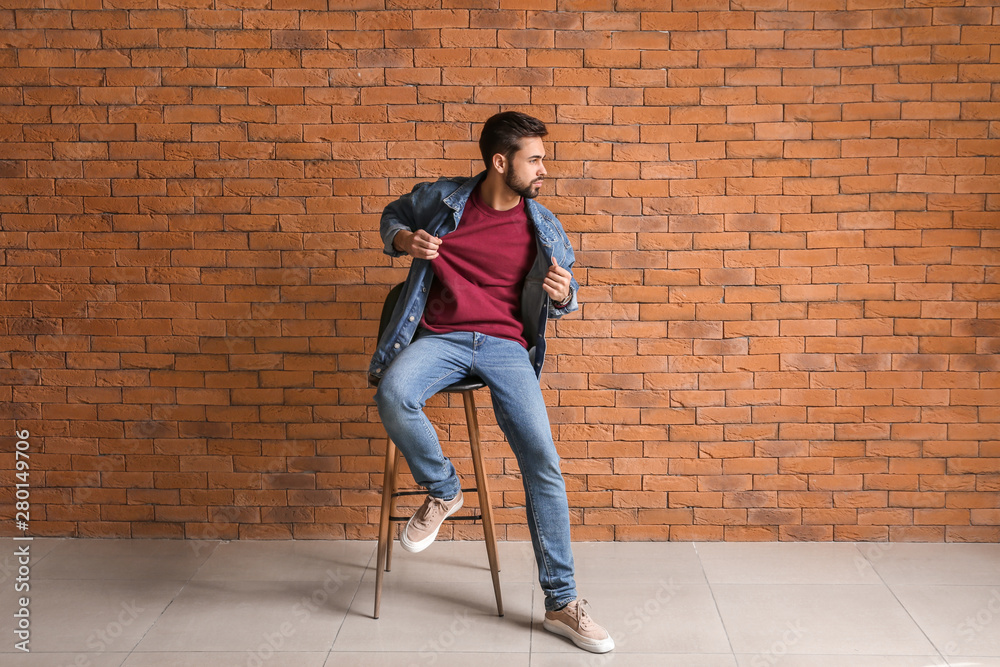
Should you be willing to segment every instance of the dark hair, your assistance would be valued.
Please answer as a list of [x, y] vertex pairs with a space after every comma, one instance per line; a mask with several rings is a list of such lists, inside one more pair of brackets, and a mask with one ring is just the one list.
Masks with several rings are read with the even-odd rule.
[[541, 120], [520, 112], [510, 111], [496, 114], [488, 119], [484, 125], [479, 141], [480, 148], [484, 162], [488, 169], [491, 163], [492, 156], [498, 153], [502, 155], [509, 161], [519, 147], [520, 139], [528, 137], [545, 137], [548, 133], [545, 125]]

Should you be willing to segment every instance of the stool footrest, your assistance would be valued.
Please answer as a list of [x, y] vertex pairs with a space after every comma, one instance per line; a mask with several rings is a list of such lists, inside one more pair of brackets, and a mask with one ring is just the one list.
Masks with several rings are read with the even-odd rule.
[[[467, 520], [471, 521], [482, 520], [482, 514], [478, 514], [476, 515], [467, 515], [457, 516], [453, 515], [446, 518], [445, 521], [458, 520]], [[398, 516], [390, 515], [389, 520], [395, 522], [406, 522], [411, 518], [407, 516]]]
[[[408, 491], [397, 491], [392, 494], [392, 497], [408, 496], [427, 495], [427, 492], [424, 490], [412, 490]], [[464, 493], [478, 493], [478, 488], [474, 487], [470, 488], [463, 488], [460, 490]]]
[[[474, 514], [476, 515], [449, 516], [444, 520], [465, 520], [474, 521], [483, 519], [482, 514]], [[422, 490], [415, 490], [411, 491], [398, 491], [393, 493], [391, 497], [422, 495], [426, 495], [426, 491]], [[409, 521], [410, 517], [406, 517], [394, 515], [390, 515], [389, 520], [395, 522]], [[471, 488], [461, 488], [462, 493], [479, 493], [476, 487]]]

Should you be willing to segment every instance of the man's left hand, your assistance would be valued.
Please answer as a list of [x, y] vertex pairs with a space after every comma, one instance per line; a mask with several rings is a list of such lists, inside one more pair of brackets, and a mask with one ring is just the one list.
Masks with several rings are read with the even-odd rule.
[[563, 303], [570, 297], [571, 274], [569, 271], [559, 266], [557, 259], [553, 255], [550, 266], [543, 283], [543, 288], [550, 297], [556, 303]]

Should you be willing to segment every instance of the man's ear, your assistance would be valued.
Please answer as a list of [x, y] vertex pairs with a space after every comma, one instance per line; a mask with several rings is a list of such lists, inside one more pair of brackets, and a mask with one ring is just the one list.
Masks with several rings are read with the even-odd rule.
[[505, 157], [499, 153], [495, 153], [492, 158], [492, 166], [498, 173], [503, 174], [505, 173], [506, 165], [507, 162]]

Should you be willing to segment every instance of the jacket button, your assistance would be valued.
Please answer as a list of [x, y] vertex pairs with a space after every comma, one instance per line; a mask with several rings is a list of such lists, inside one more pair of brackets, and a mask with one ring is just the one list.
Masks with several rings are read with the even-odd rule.
[[400, 348], [400, 344], [399, 343], [395, 343], [394, 345], [394, 349], [398, 349]]
[[422, 287], [421, 290], [422, 293], [425, 293], [426, 291], [426, 287]]
[[411, 322], [413, 322], [415, 319], [415, 317], [413, 316], [411, 316], [407, 319]]

